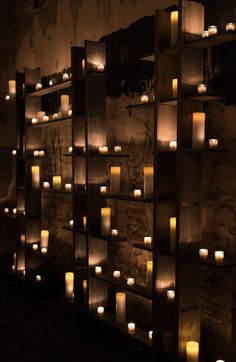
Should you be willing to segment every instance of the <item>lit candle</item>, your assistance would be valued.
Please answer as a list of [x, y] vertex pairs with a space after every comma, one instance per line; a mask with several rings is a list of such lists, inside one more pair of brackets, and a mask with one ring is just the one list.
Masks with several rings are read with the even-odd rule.
[[143, 172], [144, 170], [144, 197], [147, 198], [152, 198], [153, 196], [153, 182], [154, 168], [151, 166], [146, 166], [148, 167], [144, 167]]
[[26, 274], [26, 270], [24, 268], [22, 271], [23, 276], [27, 275]]
[[5, 98], [6, 101], [9, 101], [10, 100], [10, 96], [8, 95], [6, 95]]
[[36, 282], [40, 282], [42, 280], [41, 275], [36, 275]]
[[134, 285], [134, 278], [129, 277], [128, 279], [127, 277], [127, 285], [132, 286]]
[[38, 90], [42, 89], [42, 84], [41, 83], [37, 83], [35, 87], [36, 90]]
[[72, 189], [72, 184], [68, 183], [66, 183], [65, 186], [65, 190], [67, 191], [71, 191]]
[[134, 194], [134, 198], [140, 198], [142, 194], [142, 193], [141, 189], [134, 189], [133, 194]]
[[135, 334], [135, 323], [128, 323], [128, 333], [131, 334]]
[[68, 116], [71, 117], [72, 115], [72, 110], [70, 108], [68, 111]]
[[224, 260], [224, 251], [215, 251], [214, 256], [215, 254], [215, 262], [218, 263], [222, 263]]
[[199, 255], [201, 260], [204, 260], [208, 258], [208, 249], [201, 248], [200, 250], [199, 248]]
[[14, 96], [16, 93], [16, 81], [14, 80], [9, 80], [8, 83], [8, 91], [10, 96]]
[[34, 157], [38, 157], [39, 156], [39, 152], [40, 151], [37, 150], [33, 151], [33, 155]]
[[15, 271], [16, 270], [15, 265], [12, 265], [12, 271]]
[[208, 27], [208, 32], [210, 36], [213, 35], [217, 34], [217, 27], [214, 25], [212, 25]]
[[120, 271], [117, 270], [113, 272], [113, 276], [115, 279], [119, 279], [121, 274]]
[[154, 331], [149, 331], [148, 334], [149, 338], [149, 342], [152, 342], [153, 332]]
[[218, 139], [209, 139], [209, 148], [211, 149], [219, 147], [218, 146]]
[[177, 141], [173, 140], [171, 141], [169, 141], [169, 150], [172, 151], [176, 151], [177, 149]]
[[46, 115], [44, 111], [41, 111], [37, 112], [37, 118], [39, 121], [43, 121], [44, 116]]
[[45, 151], [44, 150], [40, 150], [39, 152], [39, 156], [42, 157], [45, 155]]
[[117, 292], [116, 295], [116, 322], [119, 324], [124, 324], [126, 320], [126, 294], [123, 292]]
[[32, 248], [34, 251], [38, 250], [38, 244], [34, 243], [33, 245], [32, 243]]
[[72, 219], [70, 221], [69, 219], [69, 224], [72, 228], [73, 226], [74, 220]]
[[215, 362], [226, 362], [223, 360], [218, 360]]
[[71, 145], [68, 149], [68, 152], [71, 153], [73, 152], [73, 147]]
[[69, 107], [69, 95], [61, 95], [61, 112], [63, 117], [66, 117], [68, 113]]
[[53, 188], [56, 189], [61, 189], [62, 181], [62, 180], [61, 176], [53, 176]]
[[145, 236], [144, 239], [144, 244], [147, 246], [151, 246], [152, 244], [152, 237], [148, 236]]
[[226, 31], [235, 31], [236, 29], [236, 27], [235, 23], [230, 22], [226, 24]]
[[85, 74], [85, 70], [86, 64], [85, 59], [82, 59], [82, 74]]
[[176, 248], [176, 217], [171, 217], [170, 220], [170, 250], [171, 252], [175, 252]]
[[112, 237], [116, 237], [120, 234], [119, 233], [118, 229], [112, 229], [111, 231], [111, 235]]
[[20, 236], [20, 240], [21, 246], [24, 246], [25, 244], [26, 239], [26, 235], [25, 234], [21, 234]]
[[99, 306], [98, 308], [97, 306], [97, 312], [99, 317], [103, 317], [104, 315], [104, 307], [103, 306]]
[[39, 188], [40, 186], [40, 167], [38, 166], [31, 166], [32, 182], [32, 187], [35, 188]]
[[147, 290], [150, 294], [152, 290], [152, 282], [153, 266], [153, 262], [154, 261], [151, 260], [147, 261], [146, 276], [146, 282]]
[[169, 301], [173, 301], [175, 298], [175, 291], [173, 290], [167, 290], [167, 300]]
[[5, 214], [9, 214], [9, 208], [4, 208], [4, 212]]
[[111, 166], [110, 169], [110, 179], [111, 187], [110, 191], [112, 195], [119, 194], [120, 192], [120, 183], [121, 167], [117, 166]]
[[195, 149], [200, 149], [204, 148], [205, 134], [205, 113], [203, 112], [195, 112], [197, 113], [193, 113], [193, 118], [192, 137], [192, 148]]
[[31, 120], [31, 124], [34, 125], [38, 123], [38, 119], [36, 118], [32, 118]]
[[43, 122], [45, 122], [49, 121], [49, 116], [45, 115], [44, 117], [43, 115]]
[[12, 150], [12, 155], [15, 156], [17, 155], [17, 150]]
[[65, 297], [69, 299], [73, 298], [74, 294], [74, 273], [72, 272], [66, 272], [65, 275]]
[[85, 215], [83, 218], [83, 228], [84, 232], [86, 232], [87, 224], [87, 219]]
[[107, 192], [107, 186], [100, 186], [100, 193], [102, 194], [106, 194]]
[[63, 81], [65, 81], [69, 79], [69, 74], [66, 72], [64, 72], [63, 75]]
[[176, 46], [178, 42], [178, 11], [172, 11], [171, 14], [171, 46], [172, 47]]
[[111, 218], [111, 209], [109, 208], [101, 208], [101, 235], [104, 236], [110, 236], [110, 232]]
[[197, 88], [198, 92], [198, 94], [205, 94], [206, 93], [206, 89], [207, 89], [205, 84], [198, 84]]
[[97, 70], [99, 71], [103, 71], [105, 68], [106, 67], [102, 64], [97, 64]]
[[52, 86], [53, 84], [53, 80], [51, 78], [49, 81], [49, 86]]
[[114, 146], [114, 152], [117, 154], [121, 153], [122, 149], [122, 147], [117, 145], [118, 146]]
[[48, 248], [49, 240], [49, 230], [41, 230], [41, 248]]
[[141, 95], [141, 103], [148, 103], [149, 100], [148, 95]]
[[12, 266], [14, 266], [13, 270], [16, 270], [17, 262], [17, 256], [15, 252], [14, 255], [14, 265]]
[[58, 119], [59, 118], [59, 114], [58, 113], [54, 113], [52, 116], [53, 120]]
[[50, 187], [50, 183], [48, 182], [43, 182], [43, 188], [45, 189], [49, 189]]
[[47, 248], [43, 247], [42, 249], [41, 247], [41, 252], [42, 254], [46, 254], [47, 252]]
[[96, 266], [95, 269], [95, 274], [96, 276], [100, 276], [102, 273], [102, 267], [100, 266]]
[[13, 208], [13, 214], [16, 215], [17, 213], [17, 208]]
[[186, 344], [186, 356], [187, 362], [198, 362], [199, 360], [199, 343], [195, 341], [188, 341]]
[[204, 31], [202, 34], [202, 38], [210, 37], [209, 36], [209, 32], [208, 31]]
[[179, 79], [175, 78], [173, 79], [172, 80], [172, 98], [177, 98], [178, 90], [178, 80]]
[[107, 154], [108, 152], [108, 146], [104, 145], [103, 146], [99, 146], [99, 154]]

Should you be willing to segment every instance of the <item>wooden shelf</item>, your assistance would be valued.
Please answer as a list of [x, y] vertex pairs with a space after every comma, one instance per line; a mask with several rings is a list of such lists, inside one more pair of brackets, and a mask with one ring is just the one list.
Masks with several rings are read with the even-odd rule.
[[95, 235], [91, 234], [90, 237], [94, 238], [108, 242], [122, 242], [127, 241], [127, 238], [124, 236], [109, 236]]
[[167, 100], [160, 100], [160, 104], [162, 105], [177, 106], [177, 99], [171, 99]]
[[154, 103], [153, 101], [151, 102], [147, 102], [135, 104], [131, 104], [127, 106], [126, 105], [126, 109], [141, 108], [154, 107]]
[[235, 263], [231, 261], [226, 259], [227, 260], [225, 260], [221, 263], [217, 263], [213, 260], [209, 260], [211, 259], [207, 260], [200, 260], [201, 264], [208, 267], [213, 268], [219, 269], [223, 268], [234, 267], [235, 265]]
[[203, 102], [207, 102], [212, 101], [225, 99], [223, 97], [215, 95], [207, 94], [197, 94], [195, 95], [185, 97], [185, 100], [190, 101]]
[[55, 119], [54, 119], [47, 121], [43, 122], [39, 122], [35, 124], [30, 124], [26, 127], [31, 128], [46, 127], [59, 122], [67, 122], [72, 120], [72, 119], [71, 115], [70, 117], [66, 117]]
[[91, 194], [91, 197], [105, 199], [111, 199], [125, 201], [139, 202], [146, 203], [153, 203], [153, 199], [146, 199], [142, 197], [138, 198], [134, 198], [133, 196], [125, 195], [119, 194], [121, 195], [112, 195], [108, 193], [106, 194], [102, 194], [95, 193]]
[[226, 32], [219, 33], [215, 35], [210, 36], [205, 38], [202, 38], [202, 37], [196, 40], [190, 42], [186, 42], [185, 46], [187, 47], [194, 48], [204, 48], [211, 47], [228, 43], [236, 40], [236, 31], [224, 31]]
[[153, 247], [151, 246], [145, 245], [144, 242], [140, 242], [138, 243], [133, 243], [133, 247], [136, 248], [148, 251], [149, 252], [153, 252]]
[[43, 88], [39, 90], [32, 92], [28, 94], [30, 96], [39, 97], [50, 94], [51, 93], [59, 91], [63, 89], [71, 87], [72, 82], [71, 80], [67, 80], [53, 85], [51, 87]]
[[224, 153], [229, 153], [229, 150], [218, 147], [217, 148], [213, 148], [211, 149], [207, 148], [201, 149], [182, 149], [182, 152], [185, 153], [191, 153], [202, 154], [206, 153], [207, 154]]
[[[129, 154], [120, 153], [116, 153], [100, 154], [99, 153], [94, 151], [95, 152], [89, 152], [88, 156], [92, 158], [124, 158], [129, 157]], [[79, 157], [86, 157], [86, 153], [83, 153], [85, 152], [78, 150], [80, 151], [75, 150], [75, 155]], [[68, 157], [72, 157], [72, 153], [64, 153], [63, 156]]]
[[178, 48], [176, 47], [171, 47], [167, 48], [161, 49], [160, 53], [162, 54], [160, 55], [166, 55], [177, 56], [178, 50]]
[[42, 188], [37, 188], [39, 189], [34, 188], [31, 190], [36, 191], [42, 192], [53, 193], [61, 193], [70, 195], [74, 194], [73, 193], [72, 189], [71, 191], [67, 191], [63, 189], [56, 189], [48, 188], [50, 189]]

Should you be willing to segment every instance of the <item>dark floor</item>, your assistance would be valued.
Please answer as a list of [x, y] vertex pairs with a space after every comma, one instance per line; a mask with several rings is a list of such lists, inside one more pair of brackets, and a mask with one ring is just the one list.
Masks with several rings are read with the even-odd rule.
[[0, 283], [1, 287], [0, 298], [0, 362], [52, 362], [56, 361], [75, 362], [97, 362], [101, 361], [106, 362], [126, 361], [147, 362], [149, 359], [144, 351], [133, 345], [131, 341], [111, 331], [107, 333], [106, 330], [93, 331], [93, 337], [86, 336], [84, 332], [80, 331], [75, 322], [74, 308], [62, 301], [50, 301], [40, 300], [26, 295], [19, 287], [14, 279], [10, 279], [6, 271], [6, 258], [1, 256], [0, 259]]

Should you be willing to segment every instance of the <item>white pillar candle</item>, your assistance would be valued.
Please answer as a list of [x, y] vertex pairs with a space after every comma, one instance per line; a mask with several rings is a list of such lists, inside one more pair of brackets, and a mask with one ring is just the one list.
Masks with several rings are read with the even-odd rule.
[[68, 148], [68, 152], [71, 153], [73, 152], [73, 147], [71, 146], [69, 147]]
[[119, 279], [121, 274], [119, 270], [117, 270], [113, 272], [113, 276], [115, 279]]
[[208, 32], [210, 36], [213, 35], [217, 34], [217, 27], [214, 25], [212, 25], [208, 27]]
[[10, 96], [8, 95], [6, 95], [5, 98], [6, 101], [9, 101], [10, 100]]
[[66, 272], [65, 275], [65, 297], [70, 299], [73, 298], [74, 292], [74, 273], [72, 272]]
[[118, 229], [112, 229], [111, 231], [111, 235], [112, 237], [116, 237], [120, 234], [119, 233]]
[[142, 193], [141, 189], [134, 189], [133, 194], [135, 199], [136, 198], [141, 198]]
[[123, 292], [117, 292], [116, 295], [116, 322], [119, 324], [124, 324], [126, 320], [126, 294]]
[[41, 248], [48, 248], [49, 242], [49, 230], [41, 230]]
[[135, 323], [131, 323], [133, 322], [129, 323], [128, 324], [128, 333], [131, 334], [135, 334]]
[[205, 94], [206, 93], [206, 89], [207, 89], [205, 84], [198, 84], [197, 88], [198, 92], [198, 94]]
[[85, 74], [86, 64], [85, 59], [82, 59], [82, 74]]
[[148, 95], [141, 95], [141, 103], [148, 103], [149, 100]]
[[214, 255], [215, 257], [215, 262], [218, 263], [222, 263], [224, 260], [224, 251], [215, 251]]
[[32, 248], [34, 251], [38, 250], [38, 244], [34, 243], [33, 245], [32, 243]]
[[45, 122], [49, 121], [49, 116], [45, 115], [43, 118], [43, 122]]
[[25, 276], [26, 274], [26, 270], [24, 268], [22, 271], [22, 275]]
[[38, 119], [36, 118], [32, 118], [31, 120], [31, 124], [34, 125], [38, 123]]
[[32, 188], [39, 188], [40, 186], [40, 167], [38, 166], [31, 166], [32, 182]]
[[110, 191], [112, 195], [119, 194], [120, 192], [120, 183], [121, 167], [117, 166], [111, 166], [110, 171], [110, 175], [111, 189]]
[[152, 342], [153, 332], [154, 331], [149, 331], [148, 334], [149, 338], [149, 342]]
[[167, 290], [167, 300], [169, 301], [173, 301], [175, 298], [175, 291], [173, 290]]
[[215, 362], [226, 362], [223, 360], [218, 360]]
[[16, 156], [17, 154], [17, 150], [12, 150], [12, 156]]
[[172, 11], [171, 14], [171, 46], [172, 47], [176, 46], [178, 42], [178, 11]]
[[45, 155], [45, 151], [44, 150], [40, 150], [39, 152], [39, 156], [42, 157]]
[[129, 277], [128, 279], [127, 277], [127, 285], [132, 286], [134, 285], [134, 278]]
[[73, 224], [74, 222], [72, 218], [70, 221], [69, 219], [69, 224], [72, 228], [73, 226]]
[[10, 96], [14, 96], [16, 93], [16, 81], [14, 80], [9, 80], [8, 83], [8, 91]]
[[170, 220], [170, 250], [171, 252], [175, 252], [176, 248], [176, 217], [171, 217]]
[[153, 182], [154, 168], [151, 166], [146, 166], [148, 167], [144, 167], [144, 197], [147, 198], [152, 198], [153, 196]]
[[202, 34], [202, 38], [210, 37], [209, 36], [209, 32], [205, 30]]
[[42, 249], [41, 247], [41, 252], [42, 254], [46, 254], [48, 249], [44, 247]]
[[122, 147], [118, 145], [116, 146], [114, 146], [114, 152], [117, 154], [121, 153], [122, 149]]
[[42, 89], [42, 84], [41, 83], [37, 83], [35, 87], [36, 90], [38, 90]]
[[36, 279], [35, 277], [36, 281], [36, 282], [40, 282], [42, 280], [41, 275], [36, 275]]
[[212, 149], [219, 147], [218, 146], [218, 139], [209, 139], [209, 148]]
[[45, 117], [45, 112], [44, 111], [40, 111], [38, 112], [37, 113], [37, 118], [39, 121], [43, 121], [44, 115]]
[[58, 113], [54, 113], [52, 116], [53, 120], [58, 119], [59, 118], [59, 114]]
[[16, 215], [17, 213], [17, 208], [13, 208], [13, 214]]
[[109, 208], [101, 208], [101, 235], [104, 236], [110, 236], [110, 232], [111, 218], [111, 209]]
[[187, 362], [199, 362], [199, 343], [195, 341], [188, 341], [186, 344], [186, 358]]
[[95, 275], [97, 276], [101, 276], [102, 272], [102, 267], [100, 266], [96, 266], [95, 269]]
[[146, 274], [146, 280], [147, 290], [150, 294], [152, 290], [152, 283], [153, 267], [153, 262], [154, 261], [151, 260], [147, 261]]
[[4, 208], [4, 212], [5, 214], [9, 214], [9, 208]]
[[99, 317], [103, 317], [104, 315], [104, 307], [103, 306], [99, 306], [98, 308], [97, 306], [97, 313]]
[[100, 71], [104, 71], [105, 67], [103, 64], [99, 63], [98, 65], [97, 63], [97, 70]]
[[86, 232], [87, 226], [87, 219], [85, 215], [83, 218], [83, 231]]
[[235, 31], [236, 29], [236, 27], [235, 23], [230, 22], [226, 24], [226, 31]]
[[192, 137], [192, 148], [195, 149], [200, 149], [204, 148], [205, 134], [205, 113], [203, 112], [195, 112], [197, 113], [193, 113], [193, 118]]
[[177, 141], [173, 140], [171, 141], [169, 141], [169, 150], [172, 151], [176, 151], [177, 149]]
[[144, 244], [147, 246], [151, 246], [152, 244], [152, 237], [148, 236], [145, 236], [144, 239]]
[[66, 72], [64, 72], [62, 78], [63, 76], [63, 81], [65, 81], [69, 79], [69, 74]]
[[53, 80], [51, 78], [49, 81], [49, 86], [52, 86], [53, 84]]
[[106, 194], [107, 192], [107, 186], [100, 186], [100, 193], [102, 194]]
[[178, 92], [178, 80], [179, 79], [175, 78], [173, 79], [172, 80], [172, 98], [177, 98]]
[[107, 154], [108, 152], [108, 146], [104, 145], [100, 146], [99, 147], [99, 154]]
[[67, 191], [71, 191], [72, 189], [72, 184], [68, 183], [66, 183], [65, 186], [65, 190]]
[[61, 112], [63, 117], [66, 117], [68, 115], [69, 105], [69, 95], [61, 95]]
[[72, 115], [72, 110], [70, 108], [68, 111], [68, 116], [71, 117]]
[[208, 258], [208, 249], [202, 248], [200, 249], [199, 250], [199, 255], [201, 260], [204, 260]]
[[48, 182], [43, 182], [43, 188], [45, 189], [49, 189], [50, 187], [50, 183]]
[[39, 156], [39, 152], [40, 151], [37, 150], [33, 151], [33, 155], [34, 157], [38, 157]]
[[53, 176], [53, 188], [56, 189], [61, 189], [62, 181], [62, 180], [61, 176]]

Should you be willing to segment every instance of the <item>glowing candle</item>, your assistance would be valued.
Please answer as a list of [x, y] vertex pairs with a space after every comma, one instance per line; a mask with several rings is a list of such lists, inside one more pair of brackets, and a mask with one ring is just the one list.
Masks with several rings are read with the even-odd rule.
[[133, 194], [134, 194], [134, 198], [141, 198], [142, 193], [141, 189], [134, 189]]
[[8, 91], [10, 96], [14, 96], [16, 93], [16, 81], [14, 80], [9, 80], [8, 83]]
[[73, 152], [73, 147], [71, 145], [68, 149], [68, 152], [71, 153]]
[[209, 139], [209, 148], [211, 149], [219, 147], [218, 146], [218, 139]]
[[97, 306], [97, 312], [99, 317], [103, 317], [104, 315], [104, 307], [103, 306], [99, 306], [98, 308]]
[[201, 260], [204, 260], [208, 258], [208, 249], [201, 248], [200, 250], [199, 248], [199, 255]]
[[63, 81], [65, 81], [69, 79], [69, 74], [66, 72], [64, 72], [63, 75]]
[[224, 260], [224, 251], [215, 251], [214, 255], [215, 257], [215, 262], [218, 263], [222, 263]]
[[36, 118], [32, 118], [31, 120], [31, 124], [34, 125], [38, 123], [38, 119]]
[[96, 276], [100, 276], [102, 273], [102, 267], [100, 266], [96, 266], [95, 269], [95, 274]]
[[49, 230], [41, 230], [41, 248], [48, 248], [49, 240]]
[[112, 195], [119, 194], [120, 192], [120, 181], [121, 167], [115, 166], [111, 166], [110, 171], [110, 175], [111, 189], [110, 191]]
[[149, 342], [152, 342], [153, 332], [154, 331], [149, 331], [148, 334], [149, 338]]
[[235, 23], [230, 22], [226, 24], [226, 31], [235, 31], [236, 29], [236, 27]]
[[36, 90], [38, 90], [42, 89], [42, 84], [41, 83], [37, 83], [35, 87]]
[[49, 116], [45, 115], [44, 117], [43, 115], [43, 122], [45, 122], [49, 121]]
[[176, 151], [177, 149], [177, 141], [173, 140], [171, 141], [169, 141], [169, 150], [172, 151]]
[[117, 292], [116, 295], [116, 322], [119, 324], [124, 324], [126, 320], [126, 294], [123, 292]]
[[134, 278], [129, 277], [128, 279], [127, 277], [127, 285], [132, 286], [134, 285]]
[[198, 94], [205, 94], [206, 93], [206, 89], [207, 89], [205, 84], [198, 84], [197, 91], [198, 89]]
[[204, 31], [202, 34], [202, 38], [210, 37], [209, 36], [209, 32], [208, 31]]
[[17, 213], [17, 208], [13, 208], [13, 214], [16, 215]]
[[151, 166], [147, 166], [149, 167], [144, 167], [144, 197], [147, 198], [152, 198], [153, 196], [153, 182], [154, 168]]
[[177, 98], [178, 90], [178, 80], [179, 79], [175, 78], [173, 79], [172, 80], [172, 98]]
[[208, 32], [210, 36], [213, 35], [217, 34], [217, 27], [214, 25], [212, 25], [208, 27]]
[[133, 322], [129, 323], [128, 324], [128, 333], [131, 334], [135, 334], [135, 323], [131, 323]]
[[61, 176], [53, 176], [53, 188], [56, 189], [61, 189], [62, 184], [62, 180]]
[[32, 182], [32, 187], [35, 188], [39, 188], [40, 186], [40, 167], [38, 166], [31, 166]]
[[34, 157], [38, 157], [39, 156], [39, 152], [40, 151], [37, 150], [33, 151], [33, 155]]
[[53, 120], [58, 119], [59, 118], [59, 114], [58, 113], [54, 113], [52, 116]]
[[49, 81], [49, 86], [52, 86], [53, 84], [53, 80], [51, 78]]
[[41, 275], [36, 275], [36, 282], [40, 282], [42, 280]]
[[73, 298], [74, 292], [74, 273], [72, 272], [66, 272], [65, 275], [65, 297], [69, 299]]
[[171, 217], [170, 220], [170, 250], [171, 252], [175, 252], [176, 248], [176, 217]]
[[26, 239], [26, 235], [25, 234], [21, 234], [20, 236], [20, 240], [21, 246], [24, 246], [25, 244]]
[[44, 247], [42, 249], [41, 247], [41, 252], [42, 254], [46, 254], [48, 249]]
[[99, 154], [107, 154], [108, 152], [108, 146], [104, 145], [103, 146], [99, 146]]
[[26, 274], [26, 270], [24, 268], [22, 271], [23, 276], [27, 275]]
[[152, 290], [152, 282], [153, 266], [153, 262], [154, 261], [150, 260], [148, 261], [147, 261], [146, 278], [146, 279], [147, 290], [150, 294]]
[[172, 11], [171, 14], [171, 46], [172, 47], [176, 46], [178, 42], [178, 11]]
[[169, 301], [173, 301], [175, 298], [175, 291], [173, 290], [167, 290], [167, 300]]
[[141, 95], [141, 103], [148, 103], [149, 100], [148, 95]]
[[66, 117], [68, 113], [69, 107], [69, 95], [61, 95], [61, 112], [63, 117]]
[[74, 220], [72, 219], [70, 221], [69, 219], [69, 224], [72, 228], [73, 226]]
[[4, 208], [4, 212], [5, 214], [9, 214], [9, 208]]
[[12, 266], [14, 266], [13, 270], [16, 270], [17, 262], [17, 256], [15, 252], [14, 255], [14, 265]]
[[39, 121], [43, 121], [44, 116], [46, 115], [44, 111], [41, 111], [37, 112], [37, 118]]
[[68, 111], [68, 117], [71, 117], [72, 115], [72, 110], [70, 108]]
[[112, 229], [111, 231], [111, 235], [112, 237], [116, 237], [120, 234], [119, 233], [118, 229]]
[[6, 95], [5, 98], [6, 101], [9, 101], [10, 100], [10, 96], [8, 95]]
[[71, 191], [72, 189], [72, 184], [68, 183], [66, 183], [65, 186], [65, 190], [67, 191]]
[[17, 154], [17, 150], [12, 150], [12, 156], [16, 156]]
[[43, 188], [45, 189], [49, 189], [50, 187], [50, 183], [48, 182], [43, 182]]
[[107, 186], [100, 186], [100, 193], [102, 194], [106, 194], [107, 192]]
[[205, 113], [203, 112], [195, 112], [197, 113], [193, 113], [193, 119], [192, 138], [192, 148], [195, 149], [200, 149], [204, 148], [205, 134]]
[[45, 153], [44, 150], [40, 150], [39, 152], [39, 156], [42, 157], [46, 154]]
[[111, 209], [109, 208], [101, 208], [101, 232], [102, 236], [110, 236], [110, 232], [111, 218]]
[[85, 215], [83, 218], [83, 228], [84, 232], [86, 232], [87, 224], [87, 219]]
[[148, 236], [145, 236], [144, 239], [144, 244], [147, 246], [151, 246], [152, 244], [152, 237]]
[[187, 362], [198, 362], [199, 360], [199, 343], [195, 341], [188, 341], [186, 344], [186, 356]]
[[113, 276], [115, 279], [119, 279], [121, 274], [120, 271], [117, 270], [113, 272]]
[[86, 74], [85, 73], [86, 64], [85, 59], [82, 59], [82, 74]]
[[38, 250], [38, 244], [34, 243], [33, 245], [32, 243], [32, 248], [34, 251]]
[[106, 67], [102, 64], [97, 64], [97, 70], [99, 71], [103, 71], [105, 68]]
[[215, 362], [226, 362], [223, 360], [218, 360]]
[[117, 154], [121, 153], [122, 149], [122, 147], [117, 145], [118, 146], [114, 146], [114, 152]]

